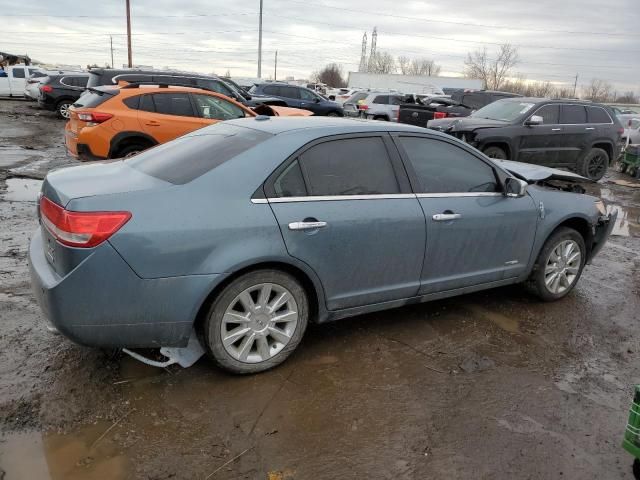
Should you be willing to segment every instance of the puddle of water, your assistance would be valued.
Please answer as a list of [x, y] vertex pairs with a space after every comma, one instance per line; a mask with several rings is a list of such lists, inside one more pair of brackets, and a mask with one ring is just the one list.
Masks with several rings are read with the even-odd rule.
[[41, 189], [42, 181], [33, 179], [10, 178], [6, 181], [7, 187], [6, 193], [1, 198], [6, 201], [16, 201], [35, 202]]
[[117, 426], [110, 430], [113, 424], [109, 422], [99, 422], [67, 435], [53, 433], [47, 434], [36, 432], [11, 434], [0, 439], [0, 464], [5, 472], [5, 480], [100, 480], [104, 479], [119, 480], [128, 478], [128, 462], [110, 438], [118, 432]]
[[520, 329], [518, 321], [514, 318], [508, 317], [500, 313], [486, 309], [478, 305], [469, 305], [468, 309], [474, 314], [484, 318], [492, 322], [502, 329], [510, 333], [520, 333]]
[[640, 236], [640, 208], [632, 207], [625, 207], [617, 205], [613, 205], [609, 204], [607, 208], [609, 212], [618, 212], [618, 216], [612, 231], [612, 235], [619, 236], [623, 236], [627, 237], [631, 236], [635, 237]]

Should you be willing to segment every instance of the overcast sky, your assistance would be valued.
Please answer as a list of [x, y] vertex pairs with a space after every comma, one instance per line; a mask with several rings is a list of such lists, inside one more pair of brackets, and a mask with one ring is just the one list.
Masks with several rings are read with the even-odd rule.
[[[572, 84], [577, 73], [581, 86], [593, 78], [606, 79], [620, 92], [628, 90], [640, 91], [640, 6], [637, 0], [620, 0], [613, 2], [598, 0], [461, 0], [446, 2], [371, 0], [264, 0], [263, 35], [263, 77], [273, 76], [274, 54], [278, 50], [278, 77], [306, 78], [313, 71], [331, 62], [341, 63], [345, 72], [358, 70], [363, 32], [378, 28], [377, 49], [395, 55], [432, 58], [442, 67], [442, 73], [454, 76], [462, 73], [467, 52], [487, 46], [491, 55], [499, 43], [510, 42], [518, 47], [521, 61], [514, 71], [530, 79]], [[259, 0], [132, 0], [133, 63], [223, 74], [229, 69], [233, 76], [255, 77], [257, 68]], [[80, 2], [69, 0], [33, 0], [26, 2], [0, 0], [3, 21], [0, 50], [18, 54], [27, 53], [33, 58], [45, 62], [83, 65], [111, 63], [109, 35], [113, 35], [115, 66], [126, 63], [126, 43], [125, 0], [108, 0]]]

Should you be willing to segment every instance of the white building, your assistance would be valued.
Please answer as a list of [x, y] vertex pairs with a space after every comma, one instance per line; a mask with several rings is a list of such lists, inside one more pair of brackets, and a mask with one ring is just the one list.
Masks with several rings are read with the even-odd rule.
[[445, 88], [480, 89], [483, 87], [482, 80], [459, 77], [426, 76], [414, 75], [390, 74], [379, 74], [360, 72], [349, 72], [348, 85], [351, 88], [361, 88], [387, 90], [393, 90], [407, 94], [411, 93], [420, 94], [438, 93], [438, 90]]

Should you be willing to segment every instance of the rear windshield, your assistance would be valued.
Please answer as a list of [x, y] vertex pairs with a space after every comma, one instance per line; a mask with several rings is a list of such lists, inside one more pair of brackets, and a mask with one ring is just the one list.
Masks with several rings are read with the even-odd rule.
[[100, 105], [106, 101], [112, 98], [116, 95], [120, 93], [118, 89], [112, 89], [107, 91], [97, 90], [92, 89], [84, 92], [80, 97], [73, 105], [74, 107], [81, 108], [94, 108]]
[[208, 128], [205, 134], [182, 137], [170, 142], [143, 152], [125, 161], [131, 167], [162, 180], [175, 184], [185, 184], [214, 169], [225, 162], [270, 138], [271, 134], [246, 128], [222, 124], [218, 124]]

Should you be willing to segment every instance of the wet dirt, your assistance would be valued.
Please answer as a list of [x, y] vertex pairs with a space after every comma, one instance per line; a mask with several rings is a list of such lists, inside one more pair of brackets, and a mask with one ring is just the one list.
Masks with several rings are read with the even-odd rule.
[[30, 290], [26, 257], [29, 236], [36, 226], [32, 179], [42, 178], [48, 169], [69, 162], [61, 143], [63, 123], [48, 115], [36, 116], [26, 102], [0, 102], [0, 144], [13, 148], [33, 146], [41, 155], [12, 162], [0, 157], [0, 478], [7, 479], [323, 479], [346, 478], [407, 479], [444, 478], [504, 479], [522, 478], [631, 479], [631, 459], [620, 447], [633, 385], [639, 382], [640, 258], [638, 221], [640, 190], [604, 182], [595, 187], [620, 214], [615, 233], [593, 264], [587, 267], [576, 290], [562, 302], [543, 304], [516, 286], [354, 318], [331, 324], [310, 327], [298, 351], [281, 367], [260, 375], [241, 377], [224, 374], [204, 358], [189, 369], [148, 367], [128, 357], [78, 346], [47, 332]]

